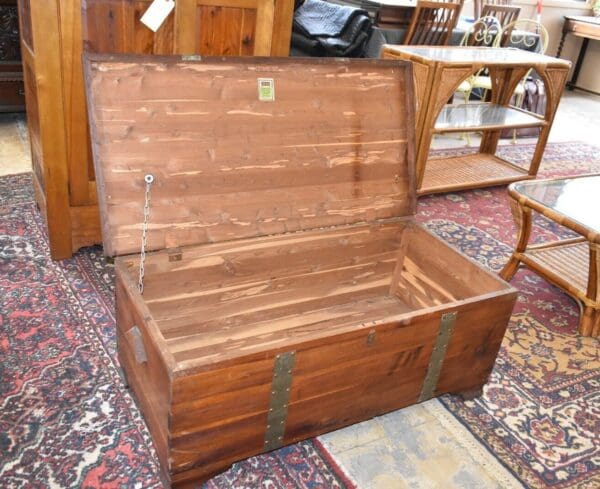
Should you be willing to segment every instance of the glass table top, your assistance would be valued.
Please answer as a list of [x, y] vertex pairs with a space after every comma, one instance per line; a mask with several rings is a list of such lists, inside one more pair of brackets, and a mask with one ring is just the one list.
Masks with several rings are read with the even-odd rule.
[[387, 48], [393, 51], [399, 51], [435, 61], [441, 61], [449, 63], [480, 63], [500, 65], [527, 64], [547, 63], [558, 64], [568, 64], [568, 61], [561, 60], [556, 58], [519, 49], [513, 48], [489, 47], [474, 47], [452, 46], [439, 47], [433, 46], [418, 46], [388, 45]]
[[544, 181], [525, 181], [512, 184], [512, 188], [524, 196], [578, 223], [592, 231], [600, 233], [600, 174], [594, 176]]
[[491, 128], [504, 127], [527, 127], [539, 125], [543, 125], [544, 121], [539, 117], [534, 116], [513, 108], [487, 103], [467, 103], [469, 104], [447, 105], [443, 108], [438, 117], [435, 126], [436, 132], [444, 132], [456, 130]]

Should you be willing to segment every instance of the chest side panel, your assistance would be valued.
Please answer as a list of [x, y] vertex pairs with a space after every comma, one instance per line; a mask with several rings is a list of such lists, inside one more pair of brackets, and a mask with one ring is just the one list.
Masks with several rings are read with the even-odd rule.
[[147, 250], [206, 243], [390, 218], [414, 213], [412, 80], [409, 66], [401, 62], [382, 60], [323, 60], [207, 58], [201, 61], [181, 62], [181, 58], [95, 57], [86, 66], [95, 164], [98, 176], [105, 249], [109, 255], [139, 252], [146, 174], [153, 174]]

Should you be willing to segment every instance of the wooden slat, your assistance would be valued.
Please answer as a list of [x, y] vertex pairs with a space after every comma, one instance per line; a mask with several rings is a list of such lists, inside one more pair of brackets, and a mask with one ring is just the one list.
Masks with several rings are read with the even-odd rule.
[[[60, 26], [61, 34], [62, 74], [65, 120], [67, 160], [69, 164], [69, 197], [71, 206], [82, 206], [93, 203], [89, 191], [89, 183], [92, 178], [93, 172], [87, 163], [90, 159], [88, 150], [89, 144], [84, 86], [81, 82], [82, 70], [82, 31], [81, 6], [79, 1], [67, 0], [60, 0]], [[95, 244], [100, 234], [98, 225], [95, 226], [95, 233], [86, 244]], [[73, 233], [84, 234], [84, 230], [78, 230], [76, 226], [82, 222], [72, 222]], [[74, 243], [73, 248], [78, 249], [79, 245]]]
[[[39, 146], [41, 150], [40, 168], [43, 167], [43, 179], [46, 207], [46, 218], [52, 258], [59, 259], [70, 257], [72, 253], [72, 244], [70, 214], [69, 179], [67, 136], [67, 130], [63, 124], [57, 123], [66, 117], [64, 98], [62, 87], [62, 68], [61, 41], [58, 27], [60, 22], [59, 1], [40, 2], [39, 7], [29, 11], [31, 21], [35, 61], [33, 66], [25, 66], [25, 78], [28, 107], [31, 97], [35, 99], [37, 118], [28, 122], [34, 126], [34, 130], [39, 136]], [[35, 80], [35, 84], [29, 82]]]
[[274, 0], [275, 4], [275, 8], [271, 48], [271, 56], [288, 56], [291, 42], [291, 28], [295, 3], [293, 0]]
[[[390, 100], [406, 101], [410, 90], [406, 90], [407, 65], [393, 61], [355, 60], [343, 65], [331, 61], [282, 59], [256, 60], [206, 58], [201, 62], [181, 62], [176, 58], [156, 60], [137, 58], [114, 60], [107, 58], [89, 63], [90, 94], [95, 128], [95, 158], [103, 177], [99, 198], [104, 200], [105, 251], [111, 254], [138, 252], [145, 172], [156, 172], [156, 197], [152, 202], [148, 250], [226, 240], [408, 215], [413, 212], [411, 129], [400, 103], [389, 104]], [[274, 78], [275, 102], [259, 102], [257, 78]]]
[[100, 219], [97, 205], [83, 205], [70, 207], [70, 215], [73, 228], [72, 236], [73, 248], [78, 249], [85, 246], [91, 246], [97, 243], [97, 237], [100, 233]]

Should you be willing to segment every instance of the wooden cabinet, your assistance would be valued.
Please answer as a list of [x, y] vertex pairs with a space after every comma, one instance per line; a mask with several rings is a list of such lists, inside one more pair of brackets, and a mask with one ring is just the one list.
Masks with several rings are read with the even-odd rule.
[[18, 0], [28, 115], [37, 202], [47, 221], [51, 253], [54, 259], [68, 258], [81, 247], [101, 242], [96, 196], [96, 188], [90, 148], [81, 59], [84, 43], [90, 51], [104, 53], [239, 55], [287, 56], [289, 49], [294, 0], [177, 0], [175, 10], [155, 34], [139, 21], [152, 0], [48, 0], [44, 1]]
[[23, 80], [19, 42], [18, 18], [17, 13], [17, 0], [0, 0], [0, 112], [12, 112], [23, 111], [25, 107]]

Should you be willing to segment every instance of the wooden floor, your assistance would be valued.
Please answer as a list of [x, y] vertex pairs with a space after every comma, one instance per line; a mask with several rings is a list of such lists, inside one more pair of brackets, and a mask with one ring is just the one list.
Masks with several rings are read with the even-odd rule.
[[[194, 247], [185, 250], [180, 261], [170, 261], [166, 252], [149, 254], [147, 258], [144, 299], [176, 361], [222, 359], [309, 337], [318, 337], [374, 325], [421, 309], [470, 297], [474, 291], [473, 278], [445, 271], [442, 265], [447, 248], [426, 232], [404, 220], [380, 224], [365, 224], [323, 231], [313, 231]], [[133, 280], [137, 274], [138, 262], [130, 261], [129, 267]], [[430, 260], [441, 260], [436, 266]], [[485, 273], [481, 280], [486, 283]]]

